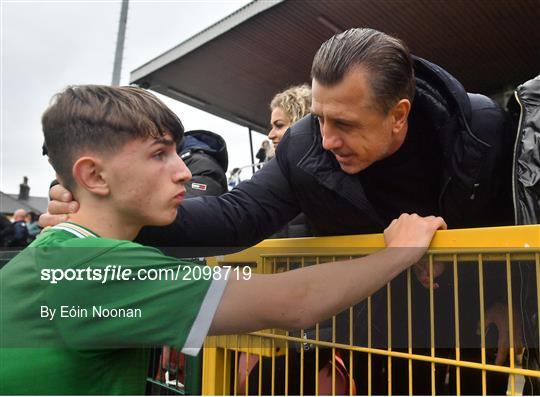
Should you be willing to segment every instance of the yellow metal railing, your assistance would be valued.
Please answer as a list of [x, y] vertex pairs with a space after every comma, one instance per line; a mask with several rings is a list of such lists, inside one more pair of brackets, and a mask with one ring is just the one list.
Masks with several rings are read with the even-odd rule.
[[[521, 390], [516, 384], [516, 377], [529, 377], [540, 378], [540, 371], [519, 367], [515, 360], [518, 344], [514, 332], [514, 321], [524, 316], [539, 322], [538, 309], [540, 302], [540, 225], [525, 226], [438, 231], [427, 254], [430, 279], [426, 311], [429, 311], [429, 345], [419, 354], [413, 343], [413, 334], [418, 331], [413, 318], [414, 299], [414, 272], [408, 269], [405, 276], [406, 290], [402, 305], [406, 308], [406, 324], [392, 323], [397, 313], [393, 313], [391, 284], [386, 285], [386, 343], [375, 345], [372, 329], [374, 316], [383, 315], [374, 311], [372, 296], [366, 300], [365, 320], [353, 322], [357, 309], [351, 308], [339, 318], [348, 318], [346, 340], [336, 340], [337, 317], [331, 319], [331, 336], [321, 337], [321, 325], [317, 324], [308, 336], [302, 329], [299, 334], [278, 330], [264, 330], [250, 334], [207, 338], [204, 351], [202, 393], [208, 395], [238, 394], [240, 387], [243, 394], [305, 394], [309, 385], [310, 394], [321, 394], [321, 352], [330, 352], [331, 394], [354, 394], [355, 386], [363, 385], [362, 393], [371, 394], [381, 390], [391, 395], [397, 378], [405, 378], [408, 386], [404, 393], [414, 394], [417, 383], [413, 381], [416, 365], [423, 362], [431, 367], [423, 382], [431, 385], [431, 394], [442, 393], [436, 387], [452, 387], [452, 394], [471, 393], [470, 384], [462, 385], [464, 373], [478, 372], [481, 385], [479, 393], [488, 394], [491, 374], [508, 374], [508, 394], [517, 395]], [[383, 235], [267, 240], [240, 253], [209, 259], [209, 264], [250, 266], [258, 273], [275, 273], [309, 265], [370, 254], [384, 247]], [[506, 273], [497, 289], [506, 290], [505, 315], [508, 323], [509, 361], [503, 365], [496, 365], [488, 361], [486, 339], [486, 276], [496, 269]], [[459, 311], [469, 303], [461, 300], [464, 294], [468, 297], [475, 295], [478, 299], [478, 313], [473, 315], [479, 322], [480, 346], [464, 346], [461, 342], [464, 335], [460, 332], [464, 314]], [[434, 267], [441, 263], [452, 278], [450, 308], [438, 307], [433, 279]], [[452, 352], [441, 355], [437, 340], [436, 314], [447, 313], [453, 324], [453, 345], [445, 347]], [[532, 299], [532, 310], [525, 311], [521, 300], [519, 313], [513, 314], [518, 302], [513, 300], [523, 287], [517, 281], [531, 285], [535, 295]], [[346, 364], [348, 380], [347, 391], [338, 390], [338, 368], [336, 362], [341, 357]], [[478, 274], [474, 288], [462, 291], [461, 276], [474, 267]], [[392, 346], [393, 340], [392, 329], [406, 329], [407, 346]], [[354, 337], [359, 329], [368, 329], [363, 345], [355, 344]], [[520, 281], [511, 272], [519, 266], [528, 266], [532, 271], [524, 277], [520, 269]], [[367, 362], [367, 368], [357, 380], [353, 377], [357, 364]], [[386, 380], [382, 382], [380, 367], [372, 368], [375, 359], [379, 364], [383, 358], [386, 362], [383, 366]], [[463, 359], [463, 352], [479, 352], [477, 360]], [[289, 373], [291, 363], [299, 363], [299, 372], [292, 378]], [[405, 372], [392, 369], [401, 360], [406, 360]], [[305, 357], [307, 346], [312, 352], [308, 361]], [[258, 362], [250, 372], [250, 359]], [[238, 369], [241, 362], [245, 372], [240, 374]], [[528, 344], [538, 347], [538, 340]], [[293, 382], [298, 386], [291, 388]]]

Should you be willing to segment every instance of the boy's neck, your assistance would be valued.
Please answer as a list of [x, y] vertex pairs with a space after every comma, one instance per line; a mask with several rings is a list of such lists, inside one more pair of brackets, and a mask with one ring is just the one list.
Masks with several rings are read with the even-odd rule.
[[115, 209], [101, 203], [93, 202], [80, 203], [80, 208], [78, 212], [70, 215], [69, 220], [82, 226], [96, 233], [101, 237], [106, 238], [132, 241], [136, 237], [143, 225], [133, 223], [131, 219], [126, 219], [126, 216]]

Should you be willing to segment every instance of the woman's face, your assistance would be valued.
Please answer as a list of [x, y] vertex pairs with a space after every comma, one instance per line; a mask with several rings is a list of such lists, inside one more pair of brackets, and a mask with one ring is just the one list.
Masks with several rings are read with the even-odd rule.
[[276, 149], [281, 139], [289, 126], [290, 126], [291, 122], [289, 118], [285, 112], [281, 107], [276, 107], [272, 110], [271, 117], [271, 128], [268, 137], [272, 142]]

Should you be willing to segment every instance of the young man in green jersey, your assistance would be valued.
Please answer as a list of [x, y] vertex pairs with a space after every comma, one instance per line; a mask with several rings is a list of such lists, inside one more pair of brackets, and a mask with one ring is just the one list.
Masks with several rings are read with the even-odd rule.
[[131, 242], [144, 225], [166, 225], [174, 220], [185, 191], [184, 185], [192, 176], [176, 152], [176, 143], [183, 138], [183, 127], [179, 119], [153, 95], [137, 87], [70, 86], [56, 96], [41, 119], [50, 161], [63, 185], [69, 188], [80, 204], [80, 209], [69, 221], [48, 229], [0, 271], [1, 297], [0, 342], [0, 394], [142, 394], [144, 387], [149, 346], [166, 344], [180, 347], [186, 354], [197, 354], [206, 335], [238, 333], [267, 328], [305, 328], [351, 306], [377, 290], [406, 268], [419, 260], [429, 245], [435, 230], [447, 227], [441, 218], [403, 214], [384, 231], [388, 248], [368, 257], [313, 266], [273, 275], [253, 275], [249, 279], [227, 275], [222, 268], [203, 273], [204, 277], [185, 277], [195, 273], [196, 264], [166, 256], [158, 250]]

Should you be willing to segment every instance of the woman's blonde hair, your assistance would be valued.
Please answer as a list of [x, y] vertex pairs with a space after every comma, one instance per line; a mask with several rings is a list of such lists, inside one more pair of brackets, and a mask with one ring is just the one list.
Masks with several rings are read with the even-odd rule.
[[290, 119], [291, 124], [296, 122], [310, 112], [311, 102], [311, 88], [306, 84], [295, 86], [289, 88], [275, 95], [270, 104], [270, 109], [272, 110], [278, 107], [282, 108]]

